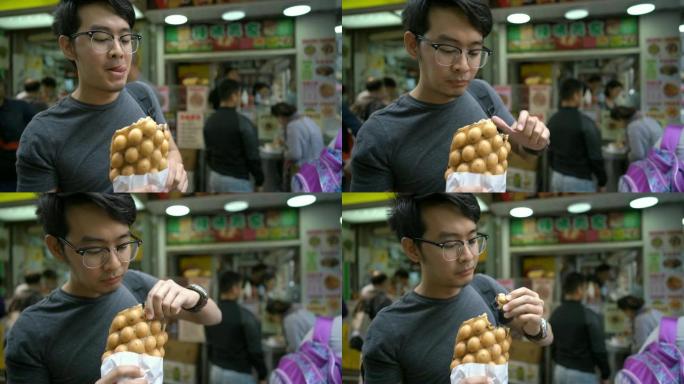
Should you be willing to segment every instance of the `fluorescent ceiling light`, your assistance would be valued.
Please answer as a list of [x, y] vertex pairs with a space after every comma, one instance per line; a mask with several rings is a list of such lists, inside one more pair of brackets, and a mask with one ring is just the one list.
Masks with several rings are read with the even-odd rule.
[[342, 32], [342, 25], [338, 25], [336, 26], [335, 26], [334, 30], [336, 34], [341, 34]]
[[517, 207], [510, 210], [509, 214], [514, 217], [519, 218], [524, 218], [532, 216], [533, 212], [532, 208], [526, 207]]
[[679, 27], [679, 32], [684, 33], [684, 24], [680, 24]]
[[574, 10], [567, 11], [564, 16], [566, 19], [573, 20], [578, 20], [587, 17], [589, 13], [586, 9], [572, 9]]
[[0, 221], [7, 222], [29, 221], [37, 219], [36, 211], [37, 207], [36, 205], [28, 205], [26, 206], [18, 206], [14, 207], [0, 208]]
[[476, 195], [476, 199], [480, 208], [480, 211], [483, 212], [488, 212], [489, 210], [489, 208], [487, 204], [477, 196]]
[[591, 210], [591, 203], [581, 202], [580, 203], [576, 203], [572, 204], [567, 207], [567, 211], [570, 213], [574, 213], [575, 214], [579, 213], [583, 213]]
[[145, 16], [144, 15], [134, 4], [133, 6], [135, 15], [135, 19], [141, 19]]
[[39, 14], [34, 14], [14, 16], [0, 17], [0, 29], [7, 30], [29, 29], [34, 28], [48, 27], [52, 25], [53, 21], [53, 16], [47, 13], [41, 13]]
[[358, 209], [346, 210], [342, 211], [342, 217], [345, 222], [350, 223], [361, 223], [380, 222], [384, 222], [388, 219], [389, 215], [389, 209], [386, 205], [381, 207], [363, 208]]
[[282, 13], [286, 16], [294, 17], [303, 15], [308, 13], [311, 11], [311, 7], [307, 5], [297, 5], [286, 8]]
[[186, 16], [178, 14], [176, 14], [172, 15], [166, 16], [164, 20], [166, 24], [175, 25], [180, 25], [184, 24], [189, 20]]
[[643, 15], [651, 12], [655, 9], [655, 5], [651, 3], [640, 3], [642, 4], [637, 4], [632, 6], [627, 9], [627, 13], [630, 15], [638, 16], [639, 15]]
[[137, 211], [140, 211], [145, 209], [145, 207], [143, 203], [135, 194], [131, 194], [133, 200]]
[[300, 195], [292, 197], [287, 200], [287, 205], [294, 208], [302, 207], [307, 206], [313, 204], [316, 200], [316, 196], [308, 194], [306, 195]]
[[245, 12], [241, 11], [229, 11], [222, 14], [222, 19], [228, 21], [234, 21], [242, 19], [246, 16]]
[[229, 212], [237, 212], [241, 211], [246, 210], [249, 206], [248, 202], [244, 201], [231, 201], [233, 202], [226, 203], [224, 206], [224, 210], [225, 210]]
[[641, 209], [650, 207], [655, 205], [659, 202], [657, 198], [652, 196], [647, 196], [649, 197], [643, 197], [632, 200], [629, 204], [631, 208], [637, 209]]
[[391, 26], [397, 26], [401, 25], [401, 17], [393, 12], [375, 12], [372, 13], [342, 16], [342, 27], [351, 29], [360, 28], [367, 28]]
[[190, 210], [187, 206], [181, 205], [172, 205], [174, 206], [169, 206], [166, 210], [166, 214], [172, 216], [183, 216], [187, 215], [190, 211]]
[[507, 19], [508, 22], [514, 24], [522, 24], [526, 23], [530, 21], [530, 16], [526, 14], [522, 13], [515, 13], [508, 16]]

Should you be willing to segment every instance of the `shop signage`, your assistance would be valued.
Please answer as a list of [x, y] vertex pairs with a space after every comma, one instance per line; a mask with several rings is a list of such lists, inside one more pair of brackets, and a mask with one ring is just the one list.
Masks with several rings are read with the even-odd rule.
[[210, 52], [240, 50], [281, 49], [294, 47], [294, 21], [290, 19], [283, 19], [279, 20], [247, 21], [213, 24], [200, 24], [177, 26], [165, 26], [165, 53]]
[[252, 241], [289, 240], [298, 238], [298, 211], [293, 209], [274, 210], [243, 212], [231, 214], [207, 215], [184, 217], [168, 217], [166, 223], [167, 245], [173, 245]]
[[680, 230], [658, 230], [649, 232], [645, 248], [646, 269], [649, 275], [649, 291], [650, 300], [654, 308], [671, 315], [684, 315], [684, 233]]
[[539, 245], [546, 245], [570, 243], [588, 243], [641, 240], [641, 215], [639, 211], [621, 212], [569, 215], [554, 217], [537, 217], [521, 219], [511, 219], [510, 228], [511, 246]]
[[178, 142], [178, 148], [191, 149], [203, 149], [205, 148], [203, 135], [204, 117], [201, 112], [197, 112], [177, 111], [177, 118]]
[[645, 60], [646, 88], [645, 98], [647, 115], [657, 120], [662, 124], [680, 123], [680, 100], [681, 94], [680, 89], [681, 85], [679, 67], [679, 62], [681, 54], [680, 39], [676, 36], [668, 37], [647, 39]]
[[309, 310], [320, 315], [332, 315], [340, 312], [341, 304], [342, 283], [341, 278], [340, 228], [335, 229], [319, 229], [307, 231], [302, 251], [306, 282], [304, 302]]
[[509, 53], [565, 50], [588, 49], [604, 49], [634, 47], [638, 47], [638, 22], [636, 17], [626, 17], [601, 20], [578, 21], [572, 22], [514, 25], [507, 25], [507, 48]]

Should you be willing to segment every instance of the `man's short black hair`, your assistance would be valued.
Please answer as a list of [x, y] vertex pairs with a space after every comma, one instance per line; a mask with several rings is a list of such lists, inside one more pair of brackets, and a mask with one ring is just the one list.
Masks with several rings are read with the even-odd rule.
[[221, 293], [228, 292], [236, 286], [241, 285], [243, 281], [242, 275], [236, 272], [232, 271], [226, 271], [221, 274], [219, 281], [219, 289]]
[[27, 93], [36, 92], [40, 90], [41, 83], [37, 80], [36, 80], [31, 79], [24, 82], [24, 89]]
[[252, 94], [255, 96], [261, 89], [266, 88], [270, 90], [272, 88], [267, 84], [262, 82], [258, 82], [254, 84]]
[[624, 311], [626, 310], [639, 311], [644, 305], [644, 299], [631, 295], [626, 296], [622, 297], [617, 301], [618, 308]]
[[636, 108], [623, 106], [617, 106], [610, 111], [610, 115], [613, 120], [624, 120], [628, 121], [632, 119], [637, 112]]
[[269, 299], [267, 302], [266, 309], [267, 313], [274, 315], [283, 315], [292, 307], [292, 303], [284, 300], [276, 299]]
[[41, 81], [41, 85], [46, 87], [55, 88], [56, 88], [57, 84], [56, 81], [53, 77], [45, 76]]
[[409, 278], [409, 274], [407, 270], [401, 268], [396, 270], [393, 276], [396, 278], [408, 279]]
[[563, 294], [572, 294], [576, 292], [578, 288], [582, 286], [587, 282], [586, 278], [583, 274], [576, 272], [571, 272], [566, 276], [562, 286]]
[[414, 238], [421, 238], [424, 234], [426, 230], [426, 225], [423, 219], [421, 212], [425, 207], [440, 204], [451, 204], [455, 206], [462, 215], [476, 223], [480, 220], [480, 207], [474, 195], [469, 193], [432, 193], [425, 195], [418, 196], [411, 194], [397, 194], [390, 215], [389, 222], [390, 226], [400, 241], [403, 237]]
[[456, 8], [464, 14], [472, 26], [485, 37], [491, 32], [493, 23], [492, 14], [487, 4], [479, 0], [408, 0], [407, 4], [402, 14], [402, 20], [404, 29], [419, 35], [423, 35], [430, 29], [429, 20], [429, 11], [432, 6]]
[[604, 93], [606, 97], [609, 97], [611, 91], [615, 88], [624, 88], [622, 83], [618, 81], [613, 79], [608, 82], [605, 87]]
[[602, 77], [600, 76], [601, 75], [595, 74], [589, 77], [587, 81], [589, 83], [601, 82], [602, 81]]
[[397, 87], [397, 83], [396, 82], [393, 78], [389, 77], [383, 77], [383, 79], [382, 79], [384, 87], [395, 88]]
[[136, 216], [136, 209], [135, 204], [132, 198], [129, 194], [121, 193], [114, 194], [94, 193], [44, 193], [39, 197], [37, 213], [38, 220], [43, 226], [45, 234], [63, 238], [68, 234], [69, 230], [66, 218], [66, 212], [68, 208], [86, 204], [93, 204], [104, 210], [113, 219], [129, 226], [135, 222]]
[[235, 94], [239, 94], [241, 90], [241, 86], [237, 81], [230, 79], [225, 79], [221, 81], [218, 89], [219, 93], [220, 100], [225, 101], [231, 96]]
[[43, 274], [36, 272], [32, 273], [29, 273], [24, 276], [24, 280], [26, 284], [31, 285], [40, 283]]
[[562, 82], [560, 92], [560, 97], [562, 101], [568, 101], [572, 99], [575, 95], [578, 92], [582, 93], [584, 89], [584, 84], [580, 80], [573, 78], [568, 78]]
[[375, 286], [383, 284], [388, 278], [386, 274], [382, 272], [376, 274], [371, 277], [371, 284]]
[[381, 90], [383, 86], [383, 81], [380, 79], [369, 79], [366, 83], [365, 88], [370, 92]]
[[42, 277], [46, 279], [57, 279], [57, 275], [55, 271], [51, 269], [45, 269], [42, 273]]
[[596, 274], [598, 274], [604, 272], [608, 272], [612, 269], [611, 268], [607, 263], [606, 265], [605, 263], [600, 265], [596, 268]]
[[83, 6], [95, 3], [102, 3], [107, 5], [120, 17], [127, 21], [131, 30], [133, 29], [135, 22], [135, 13], [132, 5], [129, 0], [61, 0], [53, 14], [54, 20], [52, 26], [53, 33], [58, 36], [62, 35], [69, 36], [77, 32], [81, 25], [81, 21], [78, 13], [78, 9]]

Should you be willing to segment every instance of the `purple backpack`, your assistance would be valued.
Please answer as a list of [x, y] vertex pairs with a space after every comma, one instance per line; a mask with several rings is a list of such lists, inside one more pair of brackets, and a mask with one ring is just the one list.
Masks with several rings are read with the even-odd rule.
[[619, 192], [684, 192], [684, 162], [676, 157], [676, 149], [683, 131], [684, 127], [680, 125], [670, 125], [665, 128], [660, 148], [652, 148], [649, 152], [647, 158], [642, 160], [636, 161], [629, 165], [627, 172], [619, 179]]
[[288, 354], [281, 358], [270, 379], [270, 384], [342, 384], [341, 365], [341, 360], [328, 344], [332, 330], [333, 318], [317, 317], [315, 322], [312, 340], [303, 343], [296, 352]]
[[343, 162], [342, 161], [342, 138], [340, 129], [335, 142], [335, 145], [333, 149], [327, 147], [323, 149], [318, 159], [312, 162], [303, 164], [297, 173], [292, 177], [291, 188], [293, 192], [341, 192]]
[[624, 364], [624, 368], [616, 375], [616, 382], [623, 384], [653, 384], [680, 383], [684, 382], [684, 354], [676, 347], [677, 319], [672, 317], [661, 317], [659, 337], [657, 342], [653, 342], [646, 347], [643, 352], [635, 355], [628, 357]]

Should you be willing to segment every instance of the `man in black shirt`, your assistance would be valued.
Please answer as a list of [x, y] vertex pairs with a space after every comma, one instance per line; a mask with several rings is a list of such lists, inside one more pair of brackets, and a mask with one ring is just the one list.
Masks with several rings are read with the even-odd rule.
[[584, 306], [581, 302], [586, 290], [586, 281], [583, 275], [573, 272], [566, 277], [563, 286], [564, 301], [553, 313], [549, 321], [553, 329], [560, 329], [564, 330], [555, 334], [556, 341], [552, 344], [552, 357], [556, 364], [553, 383], [559, 384], [594, 383], [598, 382], [595, 372], [596, 365], [600, 369], [602, 384], [609, 384], [610, 372], [607, 356], [602, 320], [599, 315]]
[[223, 317], [223, 322], [215, 326], [205, 326], [206, 339], [209, 347], [209, 359], [211, 364], [210, 383], [215, 384], [257, 384], [252, 375], [252, 366], [258, 371], [259, 384], [266, 384], [267, 371], [261, 346], [261, 340], [260, 323], [252, 313], [238, 304], [237, 300], [241, 295], [242, 278], [239, 274], [232, 271], [226, 271], [221, 275], [219, 283], [220, 295], [219, 308], [222, 314], [231, 317]]
[[258, 148], [258, 141], [256, 129], [246, 117], [237, 112], [236, 108], [240, 102], [240, 86], [235, 80], [225, 79], [219, 86], [219, 94], [221, 98], [220, 108], [206, 121], [204, 129], [204, 136], [210, 170], [209, 183], [209, 192], [253, 192], [254, 189], [249, 178], [250, 173], [254, 178], [254, 182], [258, 191], [264, 180]]
[[607, 180], [601, 149], [601, 135], [599, 130], [591, 119], [579, 111], [582, 104], [583, 83], [576, 79], [571, 78], [565, 80], [561, 86], [561, 106], [557, 113], [552, 116], [548, 123], [550, 134], [553, 139], [550, 144], [549, 163], [552, 169], [551, 190], [555, 192], [596, 192], [597, 188], [592, 178], [592, 174], [596, 176], [598, 182], [599, 192], [605, 192], [605, 187]]
[[21, 135], [28, 124], [36, 113], [35, 109], [25, 101], [6, 98], [5, 87], [4, 81], [0, 78], [0, 191], [15, 192], [17, 189], [17, 177], [15, 165], [16, 161], [16, 153]]

